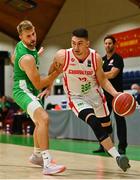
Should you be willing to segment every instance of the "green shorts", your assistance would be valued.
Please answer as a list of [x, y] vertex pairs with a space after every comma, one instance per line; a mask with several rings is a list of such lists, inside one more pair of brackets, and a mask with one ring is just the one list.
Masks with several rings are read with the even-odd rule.
[[30, 116], [33, 121], [33, 116], [34, 112], [37, 108], [42, 107], [43, 109], [43, 106], [41, 102], [28, 88], [18, 87], [16, 85], [16, 88], [13, 88], [13, 97], [15, 101], [21, 108], [22, 109], [27, 112]]

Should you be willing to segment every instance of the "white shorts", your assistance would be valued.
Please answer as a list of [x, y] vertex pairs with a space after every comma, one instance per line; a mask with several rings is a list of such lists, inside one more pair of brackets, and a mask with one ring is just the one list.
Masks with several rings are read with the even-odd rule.
[[92, 108], [94, 110], [95, 116], [101, 118], [101, 117], [105, 117], [109, 115], [109, 111], [107, 106], [107, 102], [106, 101], [104, 102], [95, 104], [95, 102], [92, 103], [91, 99], [90, 101], [89, 101], [83, 98], [74, 98], [70, 101], [69, 105], [73, 112], [78, 116], [79, 112], [85, 109]]
[[27, 107], [27, 112], [33, 121], [34, 123], [35, 121], [33, 117], [35, 110], [41, 107], [42, 109], [42, 106], [38, 100], [33, 100], [35, 101], [30, 102]]

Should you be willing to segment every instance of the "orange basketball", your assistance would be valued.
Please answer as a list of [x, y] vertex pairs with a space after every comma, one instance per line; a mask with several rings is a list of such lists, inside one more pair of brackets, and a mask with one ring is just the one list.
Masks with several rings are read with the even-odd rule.
[[113, 98], [112, 105], [114, 112], [120, 116], [125, 116], [130, 115], [135, 111], [136, 107], [136, 102], [135, 98], [130, 94], [125, 92], [124, 93], [120, 93], [120, 94]]

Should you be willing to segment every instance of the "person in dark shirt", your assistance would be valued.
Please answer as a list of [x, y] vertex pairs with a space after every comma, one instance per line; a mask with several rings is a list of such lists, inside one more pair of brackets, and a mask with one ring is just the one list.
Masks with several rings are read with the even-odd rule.
[[140, 88], [139, 84], [134, 83], [134, 84], [131, 85], [132, 94], [136, 100], [137, 104], [140, 105]]
[[[115, 47], [116, 41], [114, 37], [110, 35], [109, 35], [104, 38], [104, 45], [106, 53], [106, 55], [102, 58], [103, 60], [103, 69], [107, 78], [108, 78], [111, 83], [115, 89], [119, 92], [123, 92], [123, 80], [122, 75], [123, 77], [123, 72], [124, 64], [123, 59], [120, 55], [115, 52]], [[118, 116], [115, 112], [114, 114], [116, 122], [117, 132], [118, 142], [119, 140], [118, 146], [118, 150], [120, 154], [124, 154], [126, 153], [127, 141], [127, 132], [126, 121], [124, 117]], [[109, 93], [104, 90], [105, 96], [106, 96], [107, 104], [111, 115], [112, 109], [112, 102], [113, 98]], [[95, 152], [104, 152], [104, 150], [102, 146], [100, 146], [98, 150], [94, 151]]]

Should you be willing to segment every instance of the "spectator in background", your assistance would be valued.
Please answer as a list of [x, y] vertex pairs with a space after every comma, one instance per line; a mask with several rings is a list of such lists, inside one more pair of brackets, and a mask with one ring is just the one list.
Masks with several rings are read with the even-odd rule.
[[140, 104], [140, 86], [137, 84], [132, 84], [131, 86], [132, 94], [135, 98], [139, 106]]
[[[106, 55], [102, 58], [103, 60], [103, 69], [105, 73], [106, 78], [108, 79], [115, 89], [119, 92], [123, 92], [123, 82], [122, 78], [124, 65], [123, 59], [120, 55], [115, 52], [115, 47], [116, 41], [114, 37], [110, 35], [109, 35], [104, 38], [104, 45], [106, 53]], [[120, 154], [124, 154], [126, 153], [127, 141], [127, 132], [126, 121], [124, 117], [118, 116], [115, 112], [114, 114], [116, 122], [117, 130], [117, 134], [119, 142], [118, 147], [118, 151]], [[112, 102], [113, 96], [106, 91], [104, 89], [104, 93], [106, 97], [107, 103], [107, 104], [111, 115], [112, 109]], [[99, 152], [104, 152], [104, 149], [101, 145], [98, 150], [97, 150], [93, 152], [101, 153]], [[108, 131], [107, 127], [106, 130]]]
[[55, 106], [54, 104], [50, 103], [48, 103], [46, 107], [46, 110], [54, 110]]
[[48, 103], [46, 107], [46, 110], [61, 110], [62, 109], [60, 105], [58, 104], [56, 104]]
[[3, 121], [6, 117], [9, 111], [11, 105], [9, 101], [8, 101], [6, 96], [0, 96], [0, 109], [1, 119], [3, 119]]

